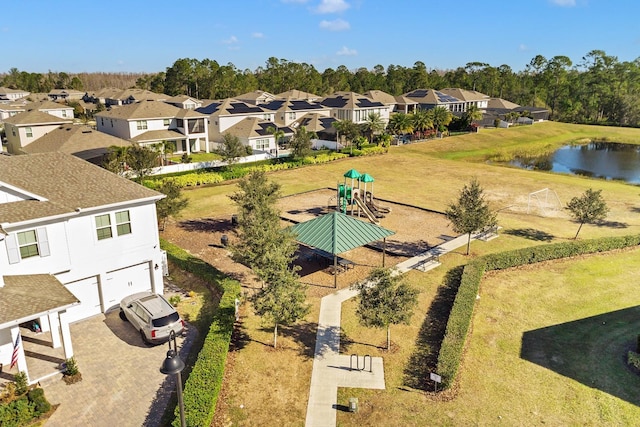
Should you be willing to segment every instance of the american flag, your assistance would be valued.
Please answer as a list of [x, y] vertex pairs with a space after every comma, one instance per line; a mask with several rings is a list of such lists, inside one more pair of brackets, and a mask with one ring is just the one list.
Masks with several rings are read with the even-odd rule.
[[14, 367], [18, 362], [18, 358], [19, 350], [21, 342], [21, 335], [19, 331], [14, 344], [13, 351], [11, 361], [10, 369]]

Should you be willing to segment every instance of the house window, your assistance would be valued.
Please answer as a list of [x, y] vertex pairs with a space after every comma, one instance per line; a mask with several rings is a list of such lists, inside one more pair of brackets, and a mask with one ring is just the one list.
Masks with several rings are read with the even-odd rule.
[[169, 126], [170, 124], [170, 119], [163, 119], [163, 125], [165, 126]]
[[122, 211], [120, 212], [116, 212], [115, 217], [116, 217], [116, 221], [117, 235], [120, 236], [131, 233], [131, 225], [129, 211]]
[[101, 118], [101, 126], [104, 126], [104, 118]]
[[147, 121], [145, 120], [141, 120], [136, 122], [137, 128], [137, 130], [147, 130]]
[[23, 259], [34, 257], [48, 257], [50, 253], [46, 228], [42, 227], [34, 230], [19, 232], [14, 235], [9, 235], [6, 239], [6, 247], [8, 255], [8, 260], [10, 264], [14, 264], [18, 263]]
[[28, 231], [17, 233], [18, 239], [18, 245], [21, 259], [37, 256], [39, 255], [37, 236], [35, 230]]
[[66, 110], [62, 110], [62, 117], [67, 117], [67, 112]]
[[27, 127], [25, 128], [26, 136], [27, 137], [33, 137], [32, 129], [31, 127]]
[[111, 222], [109, 213], [104, 215], [100, 215], [95, 217], [97, 236], [98, 240], [108, 239], [112, 237]]
[[294, 112], [289, 112], [288, 115], [290, 120], [295, 120], [296, 118], [296, 113]]
[[269, 148], [269, 139], [259, 139], [255, 141], [255, 146], [257, 150], [265, 150]]

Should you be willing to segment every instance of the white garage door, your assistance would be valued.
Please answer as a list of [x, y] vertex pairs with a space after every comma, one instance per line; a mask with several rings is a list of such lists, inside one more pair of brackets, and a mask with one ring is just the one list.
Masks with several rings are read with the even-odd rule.
[[102, 293], [106, 309], [112, 308], [118, 305], [123, 297], [139, 292], [151, 290], [151, 276], [149, 262], [144, 263], [113, 271], [107, 273], [105, 282], [102, 286]]
[[82, 280], [72, 282], [65, 284], [65, 287], [77, 297], [80, 301], [82, 303], [67, 310], [69, 322], [77, 321], [101, 313], [101, 308], [97, 277], [93, 276]]

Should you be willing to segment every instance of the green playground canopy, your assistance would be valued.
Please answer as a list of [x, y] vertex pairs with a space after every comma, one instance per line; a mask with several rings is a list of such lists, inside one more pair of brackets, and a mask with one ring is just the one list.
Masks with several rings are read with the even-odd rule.
[[356, 179], [360, 177], [361, 175], [358, 171], [354, 169], [350, 169], [350, 170], [346, 172], [343, 176], [346, 178]]
[[297, 241], [304, 244], [327, 252], [336, 255], [347, 251], [387, 237], [396, 233], [395, 232], [374, 224], [362, 221], [340, 212], [333, 212], [293, 226], [291, 228], [296, 237]]
[[370, 175], [368, 173], [364, 173], [358, 177], [358, 181], [366, 183], [369, 183], [374, 182], [374, 178]]

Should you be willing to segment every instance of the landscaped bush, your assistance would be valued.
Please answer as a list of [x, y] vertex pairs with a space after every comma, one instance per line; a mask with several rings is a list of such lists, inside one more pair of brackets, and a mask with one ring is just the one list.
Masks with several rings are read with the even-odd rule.
[[607, 251], [640, 245], [640, 234], [631, 236], [609, 237], [537, 246], [499, 253], [486, 255], [470, 262], [464, 268], [457, 294], [450, 313], [445, 333], [438, 357], [437, 372], [442, 378], [443, 390], [449, 388], [454, 382], [460, 365], [465, 344], [472, 318], [474, 306], [484, 271], [497, 270], [580, 255]]
[[375, 146], [371, 147], [367, 147], [360, 149], [355, 149], [355, 147], [352, 151], [352, 155], [355, 157], [360, 156], [366, 156], [383, 154], [387, 152], [387, 148], [380, 146]]
[[[202, 319], [210, 322], [209, 331], [205, 338], [195, 363], [184, 385], [184, 402], [186, 423], [190, 426], [207, 426], [211, 424], [224, 375], [224, 370], [235, 319], [235, 301], [240, 295], [240, 286], [237, 281], [229, 279], [209, 264], [189, 254], [180, 248], [165, 241], [161, 241], [162, 248], [167, 251], [168, 259], [181, 269], [198, 276], [217, 288], [222, 294], [218, 307], [211, 319]], [[179, 415], [179, 408], [176, 408], [173, 425], [178, 426], [180, 422]], [[198, 351], [195, 343], [191, 351]]]
[[51, 410], [51, 405], [45, 397], [43, 389], [39, 388], [35, 388], [19, 395], [14, 399], [0, 405], [0, 426], [5, 427], [16, 427], [29, 425], [37, 418]]

